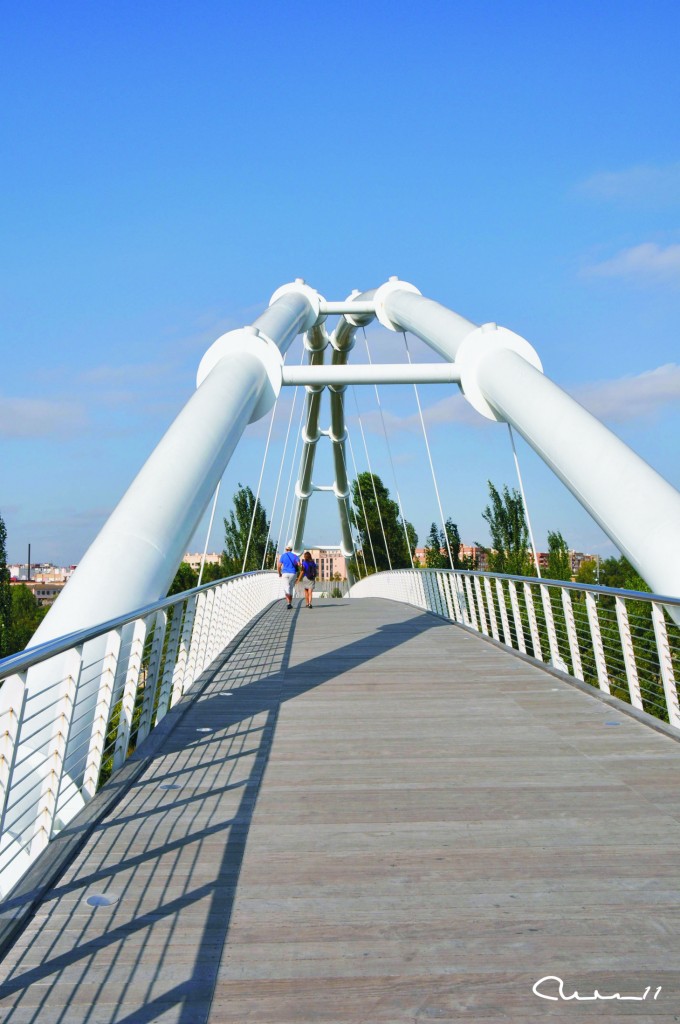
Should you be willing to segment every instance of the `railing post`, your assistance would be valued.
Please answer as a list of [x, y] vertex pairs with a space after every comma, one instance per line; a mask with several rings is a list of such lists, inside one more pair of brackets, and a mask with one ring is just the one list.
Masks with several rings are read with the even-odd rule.
[[12, 779], [16, 758], [19, 737], [24, 716], [27, 696], [26, 683], [26, 671], [6, 679], [4, 685], [8, 687], [20, 684], [21, 689], [15, 704], [11, 704], [4, 713], [0, 726], [0, 837], [3, 833], [7, 807], [12, 784]]
[[450, 589], [455, 613], [454, 620], [460, 623], [465, 623], [460, 596], [460, 579], [457, 572], [452, 571], [449, 576]]
[[179, 651], [172, 678], [172, 689], [170, 707], [174, 706], [182, 698], [184, 691], [184, 681], [189, 669], [189, 662], [197, 615], [198, 595], [194, 595], [188, 599], [182, 630], [182, 634]]
[[500, 612], [503, 635], [503, 641], [506, 646], [512, 647], [512, 643], [510, 631], [504, 592], [502, 581], [496, 577], [495, 584], [497, 599]]
[[479, 576], [474, 576], [473, 581], [474, 590], [477, 600], [477, 605], [478, 613], [481, 625], [481, 630], [484, 635], [488, 635], [489, 633], [481, 586]]
[[179, 602], [172, 607], [172, 621], [166, 651], [156, 716], [156, 726], [167, 713], [169, 707], [172, 682], [173, 678], [179, 645], [185, 603], [186, 599]]
[[496, 611], [495, 612], [491, 583], [486, 575], [483, 581], [490, 624], [493, 638], [498, 642], [500, 638], [498, 629]]
[[147, 627], [146, 619], [137, 619], [134, 624], [121, 705], [119, 721], [114, 751], [113, 770], [120, 768], [126, 759], [133, 721], [134, 712], [139, 684]]
[[560, 654], [549, 590], [545, 584], [539, 585], [546, 624], [550, 654], [550, 659], [553, 666], [561, 670], [566, 670], [566, 666]]
[[533, 594], [531, 584], [525, 582], [523, 585], [524, 594], [528, 617], [533, 649], [533, 655], [537, 660], [544, 661], [543, 657], [533, 600]]
[[48, 845], [53, 833], [55, 823], [74, 706], [82, 668], [82, 645], [71, 650], [65, 655], [64, 666], [66, 674], [62, 684], [63, 689], [55, 709], [55, 717], [45, 763], [46, 776], [43, 780], [30, 848], [31, 857], [36, 856]]
[[137, 736], [137, 746], [147, 737], [152, 728], [154, 707], [160, 674], [161, 660], [167, 625], [167, 612], [162, 610], [156, 613], [151, 653], [150, 651], [149, 665], [144, 688], [144, 694], [141, 714]]
[[97, 789], [109, 720], [109, 716], [121, 644], [121, 626], [108, 634], [104, 657], [97, 704], [94, 716], [83, 784], [83, 796], [87, 801], [94, 796]]
[[181, 695], [188, 691], [199, 674], [198, 661], [203, 635], [203, 625], [205, 614], [207, 596], [205, 590], [197, 595], [196, 607], [187, 660], [181, 687]]
[[596, 667], [599, 686], [605, 693], [610, 693], [610, 686], [608, 677], [606, 664], [597, 609], [597, 605], [592, 593], [589, 591], [586, 592], [586, 603]]
[[516, 585], [513, 580], [509, 580], [508, 584], [516, 636], [518, 648], [522, 653], [526, 653], [526, 647], [517, 591]]
[[657, 602], [652, 602], [652, 615], [661, 675], [663, 684], [670, 724], [676, 728], [680, 728], [680, 711], [671, 655], [666, 626], [663, 606]]
[[479, 632], [480, 631], [478, 623], [472, 588], [469, 575], [464, 577], [467, 602], [468, 614], [470, 618], [470, 623], [473, 629]]
[[618, 594], [615, 599], [616, 611], [627, 679], [631, 704], [641, 710], [643, 709], [640, 686], [627, 609], [625, 602]]
[[584, 677], [577, 632], [575, 622], [571, 594], [566, 588], [562, 588], [561, 598], [565, 617], [568, 639], [574, 677], [584, 682]]
[[446, 571], [441, 573], [441, 585], [443, 590], [447, 613], [447, 617], [452, 621], [456, 622], [456, 613], [454, 607], [451, 586], [451, 577], [450, 572]]

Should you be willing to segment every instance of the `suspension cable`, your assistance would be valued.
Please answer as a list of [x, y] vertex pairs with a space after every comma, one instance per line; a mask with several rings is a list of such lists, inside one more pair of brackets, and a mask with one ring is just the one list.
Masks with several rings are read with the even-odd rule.
[[[377, 562], [370, 532], [368, 525], [368, 521], [363, 494], [360, 482], [359, 475], [350, 434], [348, 430], [347, 439], [349, 444], [353, 467], [364, 517], [364, 521], [366, 528], [366, 532], [373, 561], [375, 571], [377, 574]], [[364, 562], [367, 569], [365, 552], [363, 550], [363, 543], [362, 545], [362, 552], [364, 556]]]
[[[350, 523], [354, 522], [354, 528], [358, 536], [359, 530], [355, 512], [350, 498], [349, 489], [348, 493], [344, 496], [344, 500], [348, 516]], [[343, 442], [338, 442], [344, 469], [345, 476], [349, 481], [349, 477], [346, 456]], [[365, 574], [368, 575], [365, 552], [363, 550], [363, 544], [361, 545], [361, 551], [364, 561]], [[360, 572], [360, 568], [358, 551], [356, 551], [356, 564], [359, 571], [359, 576], [361, 579]], [[349, 432], [345, 423], [345, 429], [349, 441]]]
[[[381, 419], [385, 441], [395, 486], [395, 491], [407, 549], [412, 570], [414, 567], [413, 557], [405, 519], [403, 511], [403, 507], [399, 491], [398, 482], [390, 445], [386, 428], [385, 420], [379, 393], [378, 385], [374, 383], [375, 396]], [[372, 362], [366, 330], [362, 328], [369, 366]]]
[[302, 433], [303, 418], [305, 413], [305, 406], [303, 402], [300, 412], [295, 446], [292, 459], [281, 523], [281, 530], [285, 535], [284, 539], [290, 536], [295, 505], [294, 500], [291, 504], [291, 509], [286, 527], [286, 514], [291, 494], [292, 481], [297, 461], [297, 455]]
[[222, 481], [220, 480], [217, 485], [214, 496], [210, 518], [203, 551], [201, 559], [198, 577], [197, 586], [201, 585], [209, 540], [212, 529], [215, 513], [218, 497]]
[[542, 578], [533, 532], [524, 490], [520, 469], [519, 462], [516, 450], [513, 431], [510, 423], [507, 423], [519, 485], [520, 492], [524, 509], [534, 560], [536, 571], [538, 578]]
[[266, 442], [257, 488], [246, 546], [243, 561], [241, 573], [245, 573], [247, 560], [257, 511], [259, 503], [260, 491], [272, 433], [273, 424], [279, 396], [277, 395], [272, 410]]
[[[264, 569], [266, 560], [267, 549], [271, 534], [271, 529], [274, 519], [282, 473], [285, 462], [292, 422], [297, 401], [298, 391], [295, 387], [293, 396], [284, 445], [284, 447], [278, 472], [272, 511], [267, 534], [263, 556], [262, 569]], [[303, 351], [303, 360], [304, 358], [304, 349]], [[274, 556], [276, 559], [276, 551]]]
[[[449, 536], [446, 527], [440, 495], [425, 424], [417, 385], [413, 383], [414, 391], [421, 425], [432, 477], [436, 495], [438, 507], [444, 535], [451, 569], [455, 569], [450, 546]], [[408, 361], [410, 365], [412, 362], [406, 333], [404, 330], [403, 335]]]
[[[372, 471], [366, 440], [356, 395], [356, 389], [352, 387], [353, 392], [363, 444], [372, 484], [376, 504], [376, 508], [379, 520], [383, 538], [389, 569], [391, 570], [392, 566], [382, 517], [380, 509], [374, 475]], [[368, 531], [368, 522], [366, 525]], [[377, 570], [377, 562], [376, 564], [376, 572]]]

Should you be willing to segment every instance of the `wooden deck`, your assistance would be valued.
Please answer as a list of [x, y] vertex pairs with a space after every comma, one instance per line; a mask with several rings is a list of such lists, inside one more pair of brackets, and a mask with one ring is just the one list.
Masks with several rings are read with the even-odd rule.
[[[680, 744], [513, 656], [435, 617], [389, 601], [317, 601], [311, 617], [301, 606], [289, 614], [281, 603], [266, 613], [231, 658], [198, 683], [161, 748], [61, 879], [1, 965], [0, 1022], [46, 1024], [178, 1022], [182, 1024], [376, 1024], [404, 1022], [651, 1021], [680, 1021]], [[532, 985], [549, 974], [565, 979], [564, 993], [648, 996], [643, 1001], [546, 1001], [533, 994]], [[103, 892], [119, 898], [111, 908], [90, 908], [86, 898]]]

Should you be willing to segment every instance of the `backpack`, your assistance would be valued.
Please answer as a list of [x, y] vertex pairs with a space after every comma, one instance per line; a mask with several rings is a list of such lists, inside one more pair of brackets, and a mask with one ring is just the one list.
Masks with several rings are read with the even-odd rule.
[[315, 560], [305, 561], [303, 564], [304, 575], [307, 579], [311, 580], [315, 580], [317, 576], [317, 566]]

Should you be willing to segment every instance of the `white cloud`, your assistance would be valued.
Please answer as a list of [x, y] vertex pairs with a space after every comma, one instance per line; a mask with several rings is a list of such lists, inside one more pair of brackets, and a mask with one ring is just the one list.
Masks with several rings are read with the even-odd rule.
[[680, 162], [661, 166], [641, 165], [616, 172], [605, 172], [594, 175], [580, 184], [577, 191], [591, 198], [613, 202], [643, 204], [656, 206], [680, 203]]
[[590, 277], [624, 278], [650, 282], [672, 282], [680, 284], [680, 244], [673, 244], [664, 247], [650, 242], [622, 250], [611, 258], [586, 268], [583, 273]]
[[[594, 415], [603, 420], [623, 422], [650, 416], [660, 411], [662, 407], [680, 403], [680, 364], [669, 363], [650, 371], [618, 379], [585, 384], [569, 392]], [[493, 422], [483, 417], [472, 408], [461, 393], [449, 395], [422, 409], [427, 430], [443, 424], [457, 424], [482, 428], [487, 427]], [[386, 409], [383, 412], [388, 438], [399, 431], [418, 434], [422, 430], [417, 411], [402, 417]], [[361, 415], [364, 430], [382, 437], [383, 430], [379, 412], [373, 409]], [[349, 420], [351, 427], [358, 422], [350, 411]]]
[[[456, 393], [447, 396], [429, 406], [423, 406], [423, 418], [427, 429], [443, 424], [456, 423], [469, 426], [482, 427], [491, 422], [473, 409], [461, 393]], [[417, 434], [423, 431], [417, 411], [405, 416], [399, 416], [384, 408], [383, 414], [388, 435], [400, 431]], [[382, 436], [383, 430], [380, 414], [376, 409], [362, 414], [362, 422], [364, 429]], [[349, 418], [350, 423], [357, 423], [357, 418], [350, 413]]]
[[40, 399], [0, 397], [0, 437], [16, 439], [21, 438], [45, 438], [73, 436], [83, 429], [86, 423], [85, 412], [78, 403]]
[[585, 385], [573, 392], [575, 398], [599, 419], [613, 420], [621, 422], [651, 415], [658, 412], [665, 405], [680, 403], [680, 365], [669, 363], [650, 371], [616, 380], [606, 381]]

